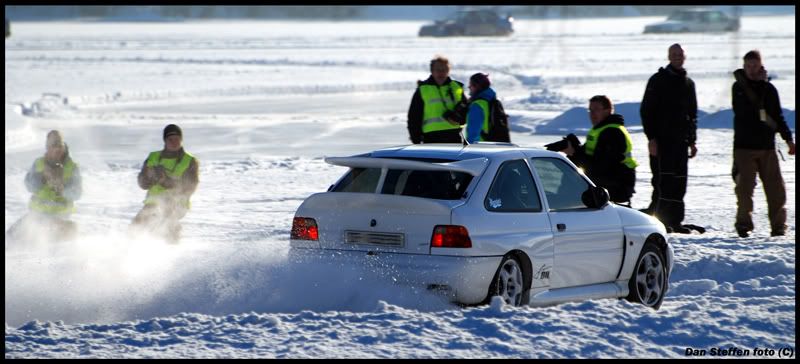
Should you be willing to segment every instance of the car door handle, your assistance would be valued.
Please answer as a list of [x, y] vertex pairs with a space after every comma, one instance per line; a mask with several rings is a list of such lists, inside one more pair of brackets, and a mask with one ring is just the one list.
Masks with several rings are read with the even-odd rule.
[[558, 231], [561, 232], [566, 230], [566, 225], [562, 223], [560, 223], [556, 225]]

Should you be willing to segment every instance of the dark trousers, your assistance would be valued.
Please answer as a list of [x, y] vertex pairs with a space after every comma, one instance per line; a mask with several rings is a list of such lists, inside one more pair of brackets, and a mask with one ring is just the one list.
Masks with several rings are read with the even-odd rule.
[[423, 143], [427, 144], [434, 143], [457, 143], [462, 144], [464, 140], [461, 133], [461, 129], [460, 128], [456, 129], [452, 129], [436, 131], [423, 134]]
[[735, 191], [737, 198], [737, 210], [735, 226], [738, 230], [751, 231], [755, 228], [752, 221], [753, 203], [753, 195], [756, 182], [756, 174], [761, 178], [767, 201], [768, 213], [772, 231], [784, 231], [787, 218], [787, 213], [785, 208], [786, 198], [785, 184], [782, 177], [776, 152], [774, 149], [764, 150], [734, 149], [734, 163], [738, 172], [734, 179], [736, 184]]
[[632, 196], [635, 192], [634, 188], [636, 179], [635, 169], [622, 168], [609, 173], [603, 173], [590, 169], [587, 174], [597, 186], [606, 188], [609, 193], [610, 201], [618, 203], [629, 203]]
[[650, 156], [650, 166], [653, 175], [652, 179], [653, 191], [651, 203], [648, 210], [666, 226], [680, 226], [684, 218], [685, 208], [683, 200], [687, 189], [688, 155], [688, 143], [679, 141], [657, 140], [658, 147], [657, 156]]
[[181, 231], [180, 219], [184, 217], [188, 211], [186, 208], [176, 203], [161, 203], [159, 204], [146, 204], [142, 209], [135, 217], [131, 225], [140, 227], [149, 232], [168, 238], [170, 241], [175, 242], [179, 239]]

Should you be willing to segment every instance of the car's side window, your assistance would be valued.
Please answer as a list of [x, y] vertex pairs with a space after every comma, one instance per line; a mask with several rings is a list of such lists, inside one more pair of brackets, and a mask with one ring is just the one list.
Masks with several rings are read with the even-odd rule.
[[582, 201], [582, 194], [589, 189], [590, 185], [577, 171], [565, 162], [559, 159], [553, 158], [533, 158], [532, 163], [535, 170], [538, 175], [548, 203], [550, 210], [578, 209], [587, 207]]
[[490, 24], [494, 23], [495, 17], [493, 13], [485, 12], [481, 13], [480, 14], [480, 22], [483, 24]]
[[333, 192], [350, 192], [371, 193], [375, 193], [381, 174], [381, 168], [352, 168], [344, 178], [334, 187]]
[[542, 205], [533, 179], [529, 169], [524, 160], [512, 160], [504, 163], [500, 166], [497, 172], [484, 202], [484, 206], [488, 211], [497, 212], [538, 212], [542, 211]]
[[472, 24], [476, 24], [481, 22], [481, 19], [480, 14], [473, 12], [469, 12], [466, 18], [467, 23]]

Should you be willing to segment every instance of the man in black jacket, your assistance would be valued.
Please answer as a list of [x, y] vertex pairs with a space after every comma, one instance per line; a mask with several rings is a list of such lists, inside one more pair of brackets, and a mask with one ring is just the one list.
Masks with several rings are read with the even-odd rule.
[[589, 115], [593, 126], [587, 134], [586, 143], [582, 145], [577, 145], [577, 138], [570, 135], [567, 149], [561, 151], [568, 155], [570, 160], [578, 166], [584, 168], [587, 176], [599, 186], [606, 188], [609, 193], [611, 201], [630, 206], [630, 199], [635, 191], [635, 168], [638, 164], [631, 155], [632, 147], [631, 139], [624, 125], [624, 121], [621, 115], [613, 113], [613, 106], [609, 98], [603, 95], [598, 95], [590, 98], [589, 109]]
[[466, 121], [467, 98], [464, 93], [463, 83], [451, 80], [449, 76], [450, 68], [449, 60], [443, 56], [438, 56], [430, 61], [431, 76], [426, 81], [418, 81], [418, 85], [412, 99], [408, 113], [408, 128], [410, 138], [413, 144], [426, 143], [463, 143], [461, 130]]
[[789, 155], [794, 155], [796, 151], [791, 132], [783, 116], [777, 90], [768, 80], [758, 51], [753, 50], [744, 55], [744, 69], [739, 69], [734, 72], [736, 80], [732, 87], [732, 100], [734, 115], [734, 163], [737, 203], [737, 211], [735, 227], [740, 237], [747, 237], [754, 227], [752, 219], [753, 203], [752, 199], [756, 181], [756, 174], [760, 175], [766, 196], [772, 237], [785, 235], [787, 214], [785, 209], [786, 193], [775, 149], [775, 133], [779, 133], [789, 146]]
[[687, 186], [688, 160], [697, 154], [696, 139], [697, 103], [694, 82], [689, 78], [683, 66], [685, 55], [680, 44], [673, 44], [668, 50], [669, 65], [662, 68], [649, 79], [641, 105], [640, 114], [644, 131], [649, 141], [648, 145], [652, 178], [653, 191], [651, 203], [644, 212], [654, 214], [667, 228], [669, 232], [690, 233], [689, 229], [682, 225], [685, 209], [683, 200]]

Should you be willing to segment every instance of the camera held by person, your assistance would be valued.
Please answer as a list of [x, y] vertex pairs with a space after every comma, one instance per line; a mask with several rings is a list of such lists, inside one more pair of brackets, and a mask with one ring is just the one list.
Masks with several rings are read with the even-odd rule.
[[578, 138], [574, 134], [570, 133], [565, 137], [562, 138], [562, 140], [545, 145], [545, 149], [552, 151], [562, 151], [566, 150], [571, 146], [573, 150], [579, 148], [581, 144]]

